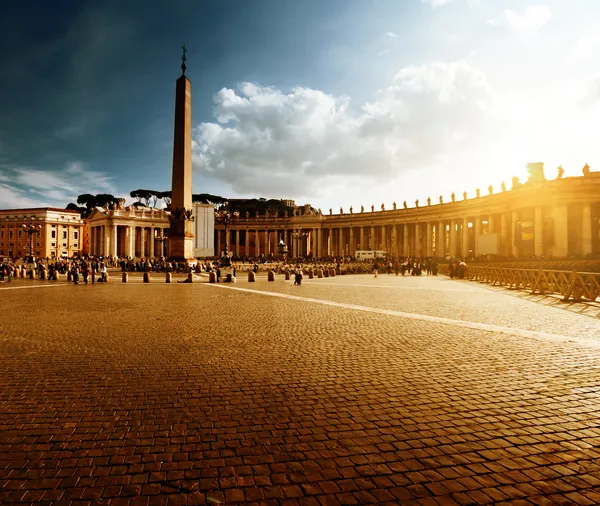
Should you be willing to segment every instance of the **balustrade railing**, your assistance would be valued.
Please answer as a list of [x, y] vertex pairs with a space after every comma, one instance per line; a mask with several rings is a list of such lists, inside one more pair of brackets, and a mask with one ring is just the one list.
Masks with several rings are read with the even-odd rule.
[[[600, 272], [585, 272], [562, 270], [536, 269], [529, 269], [510, 267], [484, 266], [469, 265], [465, 271], [465, 279], [513, 289], [529, 290], [533, 294], [559, 294], [564, 302], [571, 299], [575, 301], [596, 301], [600, 296]], [[440, 264], [439, 273], [449, 275], [449, 266], [445, 264]]]

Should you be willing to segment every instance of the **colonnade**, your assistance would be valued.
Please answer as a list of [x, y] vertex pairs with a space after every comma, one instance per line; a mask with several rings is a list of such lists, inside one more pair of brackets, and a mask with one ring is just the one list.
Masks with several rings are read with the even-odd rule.
[[387, 213], [352, 215], [321, 216], [319, 221], [305, 219], [302, 226], [293, 224], [269, 226], [267, 218], [261, 228], [256, 222], [247, 224], [242, 222], [229, 226], [226, 238], [224, 229], [217, 229], [215, 255], [223, 254], [226, 242], [228, 252], [237, 256], [262, 256], [277, 255], [277, 244], [281, 239], [289, 247], [289, 257], [331, 257], [354, 256], [357, 250], [383, 251], [394, 257], [476, 257], [487, 254], [505, 256], [543, 256], [564, 257], [573, 253], [584, 255], [594, 252], [594, 237], [598, 234], [597, 217], [593, 218], [591, 204], [584, 204], [575, 210], [562, 206], [531, 206], [526, 208], [496, 212], [473, 212], [463, 215], [427, 217], [401, 222]]
[[167, 242], [164, 238], [167, 234], [168, 228], [152, 226], [112, 225], [99, 225], [90, 227], [90, 254], [96, 256], [129, 257], [149, 258], [167, 255], [166, 248]]

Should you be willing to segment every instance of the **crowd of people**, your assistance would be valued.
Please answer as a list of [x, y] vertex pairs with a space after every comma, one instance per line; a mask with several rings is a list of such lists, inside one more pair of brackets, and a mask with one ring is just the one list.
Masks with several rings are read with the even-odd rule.
[[[294, 275], [294, 284], [301, 284], [304, 273], [310, 271], [316, 273], [319, 269], [328, 270], [334, 269], [337, 274], [374, 274], [377, 278], [378, 274], [387, 274], [419, 276], [423, 274], [434, 276], [438, 274], [438, 259], [433, 257], [424, 258], [412, 257], [355, 261], [349, 258], [295, 259], [276, 261], [261, 259], [244, 259], [224, 257], [218, 259], [199, 260], [193, 267], [196, 273], [215, 272], [218, 282], [224, 267], [232, 269], [234, 278], [238, 271], [250, 271], [256, 272], [272, 270], [277, 273], [289, 272]], [[39, 279], [56, 280], [59, 274], [69, 274], [71, 279], [76, 285], [81, 281], [86, 284], [106, 281], [108, 268], [120, 268], [122, 272], [168, 272], [177, 273], [190, 271], [186, 263], [173, 262], [163, 257], [158, 258], [85, 257], [72, 259], [22, 259], [14, 261], [7, 258], [0, 258], [0, 282], [10, 282], [22, 265], [28, 274], [33, 270]], [[450, 277], [465, 278], [466, 264], [462, 259], [450, 259], [448, 266]]]

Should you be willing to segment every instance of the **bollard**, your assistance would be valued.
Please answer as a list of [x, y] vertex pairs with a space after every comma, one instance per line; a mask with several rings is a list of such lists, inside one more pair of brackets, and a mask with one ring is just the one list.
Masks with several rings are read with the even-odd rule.
[[212, 270], [209, 274], [209, 282], [212, 283], [216, 283], [216, 273], [213, 271]]
[[285, 273], [285, 280], [290, 280], [290, 274], [289, 270], [286, 270]]
[[108, 271], [105, 275], [105, 282], [108, 283], [109, 281], [109, 276]]
[[255, 282], [255, 273], [252, 271], [248, 271], [248, 282]]
[[336, 276], [336, 272], [335, 269], [332, 268], [330, 271], [330, 277], [334, 277]]
[[144, 272], [143, 275], [143, 283], [149, 283], [150, 281], [150, 277], [148, 272]]
[[122, 281], [123, 283], [127, 283], [128, 281], [128, 274], [127, 272], [123, 272], [122, 275]]
[[197, 262], [195, 266], [195, 272], [196, 274], [200, 274], [201, 272], [201, 266], [200, 262]]
[[165, 278], [166, 283], [171, 283], [172, 277], [172, 276], [171, 272], [167, 272], [166, 275], [166, 280]]
[[313, 279], [314, 277], [314, 272], [311, 268], [308, 273], [309, 279]]
[[194, 279], [193, 278], [193, 274], [190, 269], [190, 273], [189, 271], [187, 281], [189, 283], [193, 283]]
[[324, 272], [324, 277], [327, 278], [329, 277], [329, 269], [325, 269]]
[[323, 270], [324, 269], [318, 269], [317, 274], [317, 276], [319, 279], [324, 277]]
[[271, 282], [271, 281], [275, 281], [275, 274], [273, 270], [269, 270], [268, 273], [268, 281]]
[[231, 273], [227, 273], [229, 274], [226, 274], [225, 279], [224, 281], [228, 283], [234, 282], [232, 281], [233, 277]]
[[26, 270], [24, 266], [21, 266], [20, 271], [20, 276], [21, 278], [25, 278], [26, 272]]

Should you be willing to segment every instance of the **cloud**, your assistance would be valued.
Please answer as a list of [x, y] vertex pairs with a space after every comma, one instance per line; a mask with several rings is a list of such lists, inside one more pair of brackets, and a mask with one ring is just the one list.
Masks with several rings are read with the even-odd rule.
[[10, 207], [53, 206], [64, 207], [70, 202], [76, 202], [77, 196], [84, 193], [115, 193], [115, 188], [112, 183], [112, 178], [101, 172], [91, 170], [79, 161], [69, 163], [62, 171], [44, 171], [29, 167], [18, 167], [4, 166], [0, 167], [0, 185], [2, 189], [0, 201], [4, 207]]
[[453, 0], [421, 0], [421, 3], [423, 3], [431, 5], [432, 7], [436, 7], [444, 5], [449, 3]]
[[530, 34], [538, 32], [544, 25], [548, 23], [551, 18], [551, 12], [548, 6], [542, 5], [526, 7], [521, 15], [509, 9], [505, 9], [502, 16], [498, 19], [493, 19], [488, 22], [493, 25], [507, 28], [521, 34]]
[[395, 33], [390, 31], [386, 33], [387, 36], [391, 38], [396, 38], [399, 36]]
[[493, 92], [484, 74], [463, 60], [449, 63], [438, 62], [401, 69], [387, 88], [381, 91], [374, 101], [366, 103], [357, 111], [351, 110], [348, 97], [331, 95], [319, 90], [297, 87], [286, 93], [278, 89], [244, 82], [236, 90], [224, 88], [213, 97], [215, 123], [202, 123], [194, 131], [193, 158], [195, 169], [205, 177], [228, 183], [237, 194], [279, 196], [294, 193], [298, 195], [323, 195], [323, 188], [334, 187], [342, 181], [357, 184], [381, 182], [401, 177], [411, 170], [425, 169], [443, 164], [458, 150], [467, 149], [490, 128], [486, 112], [493, 99]]

